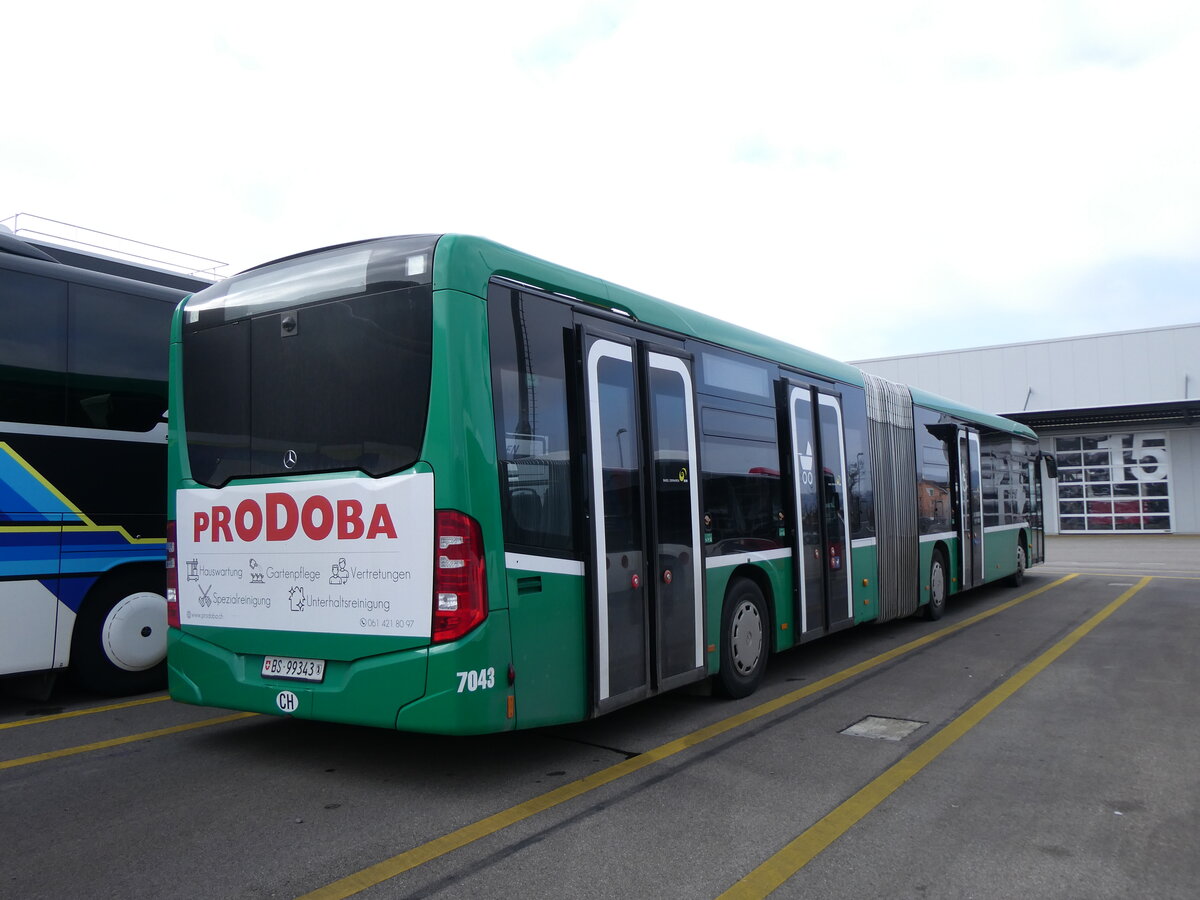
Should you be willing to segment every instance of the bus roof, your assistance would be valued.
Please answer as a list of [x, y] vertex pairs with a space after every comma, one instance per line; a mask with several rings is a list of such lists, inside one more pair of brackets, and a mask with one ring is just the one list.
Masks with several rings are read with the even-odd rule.
[[[434, 290], [455, 289], [486, 298], [488, 279], [498, 275], [589, 304], [627, 314], [635, 320], [689, 337], [711, 342], [824, 377], [861, 387], [865, 386], [862, 371], [852, 366], [717, 318], [528, 255], [483, 238], [446, 233], [439, 238], [434, 255], [433, 276]], [[912, 394], [914, 402], [927, 408], [1030, 439], [1037, 438], [1033, 431], [1023, 424], [914, 388]]]

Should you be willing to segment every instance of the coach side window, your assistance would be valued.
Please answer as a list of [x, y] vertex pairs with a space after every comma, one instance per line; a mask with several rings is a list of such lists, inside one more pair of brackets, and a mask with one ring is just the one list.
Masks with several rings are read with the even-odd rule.
[[172, 303], [84, 285], [75, 284], [70, 287], [70, 312], [68, 345], [67, 424], [82, 427], [141, 432], [152, 430], [166, 411], [166, 382]]
[[0, 421], [53, 425], [64, 423], [67, 356], [66, 334], [67, 312], [67, 283], [61, 280], [0, 269]]

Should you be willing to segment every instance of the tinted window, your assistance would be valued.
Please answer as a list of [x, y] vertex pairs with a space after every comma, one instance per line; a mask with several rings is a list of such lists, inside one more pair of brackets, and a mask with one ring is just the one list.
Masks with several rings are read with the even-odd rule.
[[220, 484], [250, 471], [250, 382], [249, 321], [240, 321], [222, 327], [185, 335], [183, 348], [184, 384], [184, 422], [187, 432], [188, 455], [193, 477], [203, 483]]
[[[598, 410], [598, 444], [603, 483], [603, 532], [607, 567], [638, 573], [643, 568], [643, 481], [640, 463], [640, 425], [632, 361], [602, 354], [596, 361], [595, 380]], [[607, 586], [610, 692], [615, 696], [645, 684], [646, 622], [643, 591], [629, 579], [609, 576]]]
[[427, 419], [432, 349], [432, 297], [430, 287], [423, 286], [342, 298], [293, 310], [276, 310], [209, 328], [189, 329], [184, 336], [184, 415], [193, 478], [217, 487], [231, 478], [357, 469], [377, 477], [411, 466], [419, 457]]
[[67, 283], [60, 280], [0, 269], [0, 420], [41, 424], [62, 425], [65, 415], [67, 292]]
[[753, 359], [720, 353], [710, 350], [704, 350], [699, 353], [701, 383], [705, 388], [723, 393], [746, 395], [764, 403], [771, 402], [771, 381], [773, 368]]
[[[774, 432], [774, 421], [758, 414], [762, 408], [755, 407], [753, 413], [706, 407], [700, 416], [705, 430], [702, 437], [703, 495], [706, 551], [711, 555], [783, 547], [786, 540], [779, 472], [781, 465], [777, 442], [773, 440], [754, 440], [751, 436], [765, 436]], [[719, 434], [709, 430], [709, 422], [719, 423]], [[727, 436], [739, 432], [743, 437]], [[770, 423], [770, 429], [764, 429], [764, 423]]]
[[939, 414], [918, 406], [914, 406], [914, 419], [918, 476], [918, 513], [920, 534], [933, 534], [951, 531], [953, 527], [952, 518], [950, 464], [950, 442], [957, 431], [952, 423], [942, 423]]
[[[1024, 468], [1024, 451], [1009, 435], [998, 433], [984, 433], [981, 438], [981, 460], [985, 526], [1014, 524], [1022, 520], [1027, 495], [1022, 476]], [[1019, 458], [1014, 458], [1014, 451], [1019, 454]]]
[[67, 425], [133, 431], [149, 431], [160, 421], [167, 407], [166, 382], [172, 303], [74, 283], [70, 289]]
[[875, 536], [875, 521], [872, 471], [869, 449], [865, 393], [863, 389], [847, 385], [838, 385], [842, 392], [842, 403], [845, 433], [847, 472], [847, 502], [851, 535], [852, 539], [867, 538]]
[[[575, 549], [573, 533], [573, 466], [569, 427], [569, 385], [566, 361], [572, 326], [570, 310], [563, 304], [499, 285], [489, 287], [488, 308], [492, 380], [500, 479], [500, 488], [506, 543], [553, 552], [569, 552]], [[631, 461], [634, 444], [626, 443]]]
[[771, 416], [744, 412], [737, 412], [706, 407], [703, 411], [703, 431], [707, 434], [772, 443], [776, 441], [776, 422]]

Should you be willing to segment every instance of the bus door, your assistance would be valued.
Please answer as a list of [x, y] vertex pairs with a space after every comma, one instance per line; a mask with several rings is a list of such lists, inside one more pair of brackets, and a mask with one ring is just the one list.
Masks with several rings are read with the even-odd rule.
[[1041, 455], [1035, 455], [1027, 463], [1027, 473], [1029, 497], [1029, 506], [1026, 517], [1029, 522], [1031, 531], [1031, 558], [1029, 564], [1041, 563], [1045, 561], [1045, 541], [1043, 499], [1043, 488], [1041, 478]]
[[806, 640], [852, 624], [853, 610], [849, 526], [846, 515], [846, 496], [847, 484], [842, 410], [839, 396], [811, 386], [788, 382], [785, 387], [790, 428], [795, 511], [795, 530], [794, 547], [797, 618], [800, 624], [800, 640]]
[[984, 570], [983, 516], [982, 510], [980, 441], [978, 431], [958, 426], [955, 457], [958, 504], [957, 516], [960, 553], [959, 582], [962, 590], [982, 583]]
[[585, 398], [589, 453], [588, 490], [591, 496], [594, 678], [597, 712], [607, 711], [665, 689], [705, 677], [702, 551], [699, 512], [695, 396], [690, 358], [628, 338], [585, 334]]

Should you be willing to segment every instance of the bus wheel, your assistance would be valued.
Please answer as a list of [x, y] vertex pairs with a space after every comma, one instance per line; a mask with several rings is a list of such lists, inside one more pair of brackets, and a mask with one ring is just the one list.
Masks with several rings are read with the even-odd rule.
[[765, 675], [768, 652], [768, 635], [769, 619], [762, 590], [750, 579], [737, 579], [729, 589], [723, 606], [721, 632], [721, 655], [718, 685], [721, 694], [734, 699], [747, 696], [755, 691]]
[[161, 688], [165, 684], [167, 623], [166, 619], [165, 572], [148, 568], [114, 574], [102, 579], [89, 592], [76, 619], [72, 640], [71, 663], [73, 677], [81, 687], [101, 693], [116, 695], [139, 693]]
[[1020, 587], [1023, 583], [1026, 566], [1026, 552], [1024, 543], [1018, 540], [1016, 559], [1017, 566], [1015, 572], [1008, 576], [1007, 583], [1013, 587]]
[[929, 580], [930, 598], [924, 609], [925, 618], [932, 621], [940, 619], [945, 613], [947, 597], [947, 569], [944, 554], [939, 550], [934, 552], [931, 563]]

